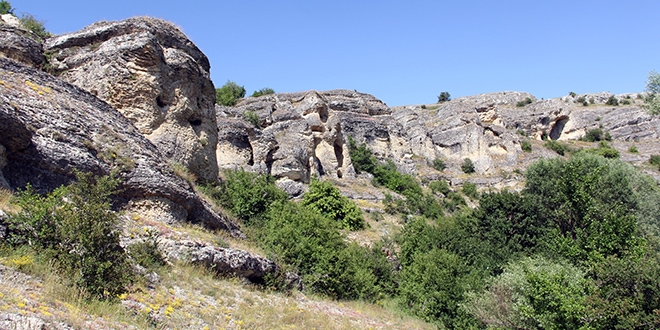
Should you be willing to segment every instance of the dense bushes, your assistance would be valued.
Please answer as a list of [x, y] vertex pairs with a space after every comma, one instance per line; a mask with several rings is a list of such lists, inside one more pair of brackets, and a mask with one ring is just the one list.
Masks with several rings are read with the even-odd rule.
[[656, 183], [627, 164], [580, 151], [567, 160], [559, 158], [539, 161], [528, 168], [526, 188], [520, 193], [505, 192], [481, 194], [477, 209], [439, 218], [434, 223], [422, 218], [407, 223], [398, 239], [402, 269], [399, 284], [401, 307], [447, 328], [491, 327], [496, 328], [582, 328], [605, 329], [660, 326], [660, 280], [657, 275], [660, 256], [656, 247], [660, 209], [660, 194]]
[[28, 246], [43, 254], [49, 255], [57, 266], [76, 285], [90, 296], [103, 299], [112, 298], [125, 291], [131, 277], [131, 270], [127, 254], [119, 244], [119, 216], [110, 210], [110, 197], [115, 191], [118, 181], [108, 176], [95, 179], [91, 174], [77, 173], [78, 182], [66, 187], [61, 187], [46, 196], [37, 195], [29, 186], [19, 194], [17, 201], [21, 211], [8, 217], [7, 243], [14, 247]]
[[359, 209], [344, 197], [328, 182], [314, 181], [301, 203], [288, 201], [286, 194], [275, 186], [272, 178], [243, 171], [229, 171], [224, 173], [224, 182], [218, 186], [208, 186], [201, 188], [204, 192], [241, 219], [246, 226], [248, 235], [277, 260], [287, 269], [298, 273], [303, 277], [306, 287], [315, 292], [339, 299], [361, 299], [372, 300], [391, 290], [391, 267], [381, 252], [346, 243], [340, 229], [347, 227], [353, 229], [362, 228], [365, 224]]

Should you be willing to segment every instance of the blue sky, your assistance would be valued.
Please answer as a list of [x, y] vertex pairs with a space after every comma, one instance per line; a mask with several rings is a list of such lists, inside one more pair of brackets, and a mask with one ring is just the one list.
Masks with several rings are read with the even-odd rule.
[[135, 16], [146, 15], [173, 21], [210, 58], [213, 83], [220, 88], [228, 79], [246, 87], [248, 93], [266, 86], [281, 93], [307, 90], [354, 89], [375, 95], [391, 106], [435, 102], [440, 92], [447, 91], [454, 97], [506, 90], [527, 91], [539, 98], [559, 97], [571, 92], [582, 93], [608, 91], [618, 93], [643, 91], [650, 70], [660, 71], [660, 1], [560, 1], [454, 1], [388, 0], [226, 1], [192, 0], [188, 1], [122, 0], [107, 1], [85, 0], [9, 0], [17, 14], [30, 13], [44, 22], [48, 30], [56, 34], [76, 31], [98, 20], [119, 20]]

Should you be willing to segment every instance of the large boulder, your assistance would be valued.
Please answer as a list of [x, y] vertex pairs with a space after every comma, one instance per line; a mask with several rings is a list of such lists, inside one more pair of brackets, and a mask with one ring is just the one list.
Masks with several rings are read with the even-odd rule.
[[48, 55], [50, 69], [61, 78], [86, 90], [115, 107], [127, 118], [154, 144], [168, 160], [181, 164], [200, 179], [212, 181], [216, 180], [218, 172], [216, 157], [217, 130], [214, 106], [215, 102], [215, 90], [209, 75], [210, 66], [207, 58], [174, 24], [158, 19], [139, 17], [117, 22], [97, 22], [80, 31], [51, 38], [45, 42], [45, 51]]
[[0, 160], [1, 172], [0, 183], [5, 183], [12, 189], [23, 189], [29, 182], [37, 191], [46, 192], [75, 179], [74, 170], [90, 172], [100, 175], [116, 172], [123, 181], [118, 201], [130, 207], [132, 211], [158, 221], [171, 223], [185, 221], [202, 223], [211, 228], [224, 229], [236, 236], [242, 236], [237, 225], [216, 213], [201, 199], [196, 195], [187, 182], [175, 175], [156, 147], [148, 140], [118, 111], [88, 92], [45, 73], [7, 59], [0, 58], [0, 143]]

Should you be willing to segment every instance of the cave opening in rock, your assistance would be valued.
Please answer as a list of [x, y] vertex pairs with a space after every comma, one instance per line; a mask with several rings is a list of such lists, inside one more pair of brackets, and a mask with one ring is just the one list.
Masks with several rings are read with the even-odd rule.
[[569, 118], [564, 116], [556, 120], [551, 129], [549, 136], [549, 138], [553, 140], [557, 140], [560, 138], [564, 128], [569, 119]]

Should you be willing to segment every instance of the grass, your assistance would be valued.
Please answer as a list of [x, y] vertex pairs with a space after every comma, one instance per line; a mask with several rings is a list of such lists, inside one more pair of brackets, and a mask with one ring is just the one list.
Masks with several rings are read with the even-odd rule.
[[208, 269], [183, 263], [177, 263], [159, 270], [159, 278], [156, 282], [135, 284], [129, 293], [119, 296], [117, 301], [112, 302], [83, 299], [78, 289], [69, 285], [55, 272], [49, 262], [26, 250], [14, 250], [2, 249], [0, 253], [0, 271], [3, 275], [0, 279], [0, 311], [26, 317], [36, 317], [47, 322], [62, 322], [75, 328], [89, 328], [106, 329], [110, 328], [207, 329], [225, 328], [230, 329], [368, 329], [429, 329], [434, 327], [421, 321], [405, 315], [390, 301], [373, 304], [362, 302], [349, 302], [333, 301], [314, 296], [307, 296], [299, 292], [287, 293], [275, 292], [250, 284], [239, 278], [220, 278]]

